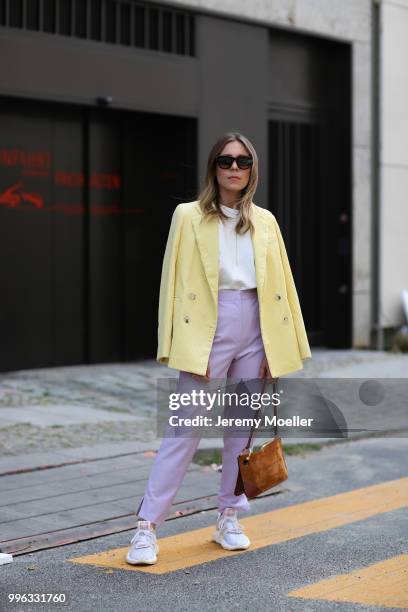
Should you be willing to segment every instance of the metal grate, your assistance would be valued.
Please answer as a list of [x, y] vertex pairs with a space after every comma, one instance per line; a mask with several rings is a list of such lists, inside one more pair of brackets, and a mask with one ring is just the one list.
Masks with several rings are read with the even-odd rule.
[[194, 15], [182, 10], [130, 0], [0, 0], [0, 26], [31, 30], [35, 31], [127, 46], [191, 56], [195, 56], [195, 22]]

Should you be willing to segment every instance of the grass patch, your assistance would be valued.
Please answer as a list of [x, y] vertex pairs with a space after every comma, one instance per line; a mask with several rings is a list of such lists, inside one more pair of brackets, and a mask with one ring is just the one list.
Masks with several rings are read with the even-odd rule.
[[284, 452], [288, 455], [300, 455], [304, 454], [308, 452], [318, 451], [322, 449], [324, 445], [317, 443], [300, 443], [298, 444], [283, 444]]
[[102, 405], [101, 404], [100, 409], [110, 412], [122, 413], [127, 414], [132, 414], [130, 411], [125, 408], [124, 408], [117, 406], [112, 405], [108, 405], [104, 406]]
[[[222, 449], [198, 449], [195, 453], [192, 460], [194, 464], [203, 465], [210, 465], [214, 463], [219, 465], [222, 464]], [[283, 446], [285, 454], [290, 455], [303, 455], [307, 453], [318, 451], [323, 448], [323, 444], [315, 443], [300, 443], [298, 444], [284, 444]], [[259, 448], [259, 446], [255, 446], [255, 448]]]
[[210, 465], [214, 463], [220, 465], [222, 462], [222, 449], [198, 449], [195, 453], [193, 457], [193, 463], [200, 465]]

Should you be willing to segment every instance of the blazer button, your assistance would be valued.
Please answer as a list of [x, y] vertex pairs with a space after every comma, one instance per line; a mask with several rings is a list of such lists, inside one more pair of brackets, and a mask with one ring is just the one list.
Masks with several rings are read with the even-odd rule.
[[190, 321], [189, 316], [185, 315], [187, 316], [184, 316], [184, 320], [186, 323], [190, 323], [188, 322]]
[[274, 297], [275, 297], [275, 300], [279, 300], [281, 299], [281, 295], [277, 293]]
[[287, 323], [289, 319], [288, 318], [286, 315], [284, 318], [283, 316], [283, 322], [286, 323]]
[[189, 293], [189, 297], [191, 300], [195, 300], [196, 298], [196, 294], [194, 293]]

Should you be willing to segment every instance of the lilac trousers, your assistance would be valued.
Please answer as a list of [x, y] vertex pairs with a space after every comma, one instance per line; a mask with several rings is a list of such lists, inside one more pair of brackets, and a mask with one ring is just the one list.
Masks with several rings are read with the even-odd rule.
[[[235, 380], [258, 378], [261, 363], [265, 353], [260, 329], [258, 297], [256, 288], [246, 290], [218, 290], [218, 316], [217, 325], [209, 358], [210, 374], [210, 382], [199, 382], [188, 372], [180, 371], [176, 392], [182, 393], [191, 387], [208, 389], [213, 379]], [[200, 436], [188, 437], [177, 437], [165, 434], [150, 472], [144, 496], [136, 512], [140, 517], [157, 524], [164, 522], [200, 441]], [[248, 431], [244, 438], [224, 434], [223, 445], [221, 480], [218, 496], [218, 509], [221, 513], [225, 507], [232, 507], [245, 512], [250, 508], [249, 501], [245, 494], [236, 496], [234, 492], [238, 471], [237, 457], [248, 441]], [[248, 413], [253, 412], [248, 406]]]

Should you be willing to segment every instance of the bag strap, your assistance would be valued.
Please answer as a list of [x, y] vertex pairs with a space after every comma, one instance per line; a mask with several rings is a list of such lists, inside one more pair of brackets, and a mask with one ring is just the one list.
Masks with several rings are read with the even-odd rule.
[[[277, 435], [278, 428], [277, 425], [277, 407], [274, 403], [274, 413], [275, 419], [274, 432], [275, 438]], [[249, 436], [248, 441], [244, 449], [249, 449], [250, 447], [251, 441], [255, 427], [255, 423], [251, 428]], [[277, 393], [277, 378], [272, 378], [273, 393]], [[263, 378], [262, 395], [264, 392], [264, 390], [267, 383], [267, 378]], [[255, 414], [255, 419], [261, 410], [261, 406]]]

